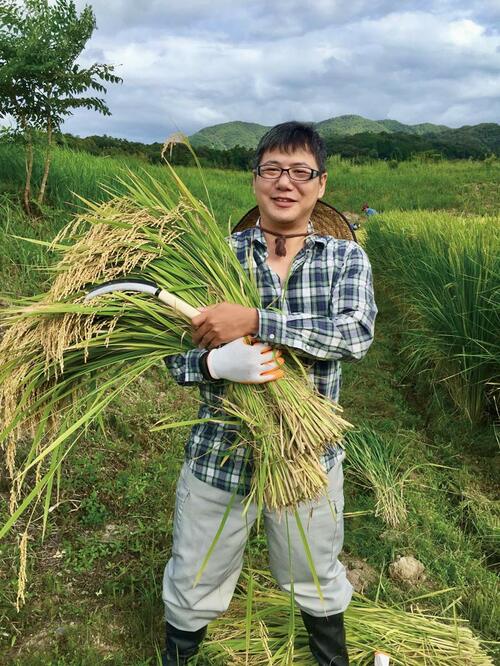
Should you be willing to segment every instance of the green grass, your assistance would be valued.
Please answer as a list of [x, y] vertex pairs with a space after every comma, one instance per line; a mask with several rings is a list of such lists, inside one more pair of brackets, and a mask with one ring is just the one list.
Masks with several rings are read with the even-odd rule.
[[[58, 505], [51, 514], [51, 524], [43, 544], [38, 537], [29, 543], [31, 557], [26, 605], [18, 614], [15, 609], [17, 574], [17, 544], [12, 536], [0, 543], [0, 652], [3, 664], [11, 666], [156, 665], [155, 646], [159, 648], [163, 639], [161, 585], [163, 568], [169, 555], [175, 485], [187, 430], [148, 431], [161, 416], [172, 414], [176, 420], [190, 420], [197, 410], [197, 393], [175, 386], [160, 365], [125, 391], [122, 400], [108, 408], [99, 423], [92, 424], [72, 451], [61, 482]], [[408, 516], [402, 526], [392, 529], [374, 514], [376, 499], [371, 490], [358, 486], [356, 471], [346, 463], [346, 512], [369, 511], [368, 515], [346, 518], [345, 558], [362, 558], [374, 568], [379, 580], [367, 587], [367, 594], [388, 603], [403, 603], [415, 596], [453, 586], [452, 591], [420, 602], [423, 607], [452, 616], [454, 600], [460, 599], [457, 611], [483, 639], [495, 639], [500, 624], [495, 586], [498, 548], [492, 535], [498, 524], [495, 469], [497, 461], [491, 423], [472, 424], [456, 416], [447, 393], [439, 388], [431, 395], [421, 377], [408, 375], [401, 352], [406, 333], [400, 310], [401, 301], [389, 287], [376, 255], [372, 256], [379, 313], [374, 344], [362, 363], [345, 364], [342, 400], [347, 420], [375, 432], [380, 442], [388, 440], [403, 471], [415, 467], [403, 489]], [[412, 199], [430, 208], [447, 207], [462, 209], [467, 181], [490, 191], [495, 176], [474, 162], [418, 166], [404, 165], [390, 172], [385, 164], [362, 167], [335, 164], [330, 179], [337, 187], [333, 201], [341, 208], [355, 208], [366, 198], [373, 205], [411, 207]], [[40, 248], [11, 238], [11, 234], [50, 239], [68, 216], [67, 209], [53, 210], [42, 219], [28, 220], [18, 212], [11, 192], [1, 200], [0, 276], [13, 294], [32, 293], [45, 287], [48, 258]], [[244, 212], [252, 203], [248, 175], [208, 171], [207, 178], [214, 206], [222, 219]], [[397, 556], [412, 554], [425, 564], [427, 577], [417, 588], [406, 589], [390, 580], [388, 566]], [[90, 159], [88, 175], [80, 166], [82, 190], [89, 196], [104, 171], [102, 163], [111, 162], [110, 179], [118, 167], [117, 161]], [[265, 539], [254, 532], [247, 551], [254, 567], [266, 567]], [[6, 516], [7, 483], [0, 473], [0, 523]], [[69, 178], [65, 188], [78, 188]], [[4, 190], [13, 190], [13, 180]]]
[[393, 438], [381, 435], [368, 427], [359, 428], [347, 433], [346, 446], [350, 470], [354, 472], [352, 476], [357, 483], [373, 492], [376, 500], [375, 511], [375, 516], [380, 517], [389, 526], [394, 528], [406, 523], [407, 511], [404, 491], [408, 475], [412, 473], [414, 467], [408, 467], [404, 458], [405, 449], [401, 450], [401, 445]]
[[[345, 365], [344, 404], [347, 418], [361, 426], [366, 423], [383, 438], [390, 437], [405, 462], [402, 469], [417, 467], [410, 477], [404, 491], [409, 514], [404, 524], [396, 529], [388, 529], [373, 517], [359, 517], [349, 522], [346, 529], [346, 551], [355, 556], [360, 554], [379, 570], [384, 567], [382, 598], [387, 601], [404, 599], [404, 593], [387, 578], [385, 568], [398, 555], [412, 554], [423, 562], [430, 576], [420, 592], [452, 586], [457, 589], [445, 596], [447, 600], [462, 596], [463, 613], [475, 626], [491, 637], [496, 632], [491, 615], [497, 613], [494, 564], [486, 559], [485, 543], [478, 532], [463, 529], [463, 512], [457, 499], [456, 488], [480, 490], [490, 498], [489, 507], [493, 510], [496, 452], [490, 449], [479, 454], [475, 443], [490, 442], [493, 435], [491, 425], [472, 426], [464, 420], [442, 418], [441, 410], [417, 401], [413, 392], [415, 387], [404, 378], [404, 361], [394, 353], [402, 333], [397, 308], [387, 292], [379, 290], [380, 313], [378, 323], [378, 334], [369, 353], [361, 364]], [[347, 460], [347, 510], [360, 510], [374, 504], [371, 493], [360, 492], [356, 486], [349, 483], [349, 464]]]
[[380, 213], [397, 209], [407, 210], [450, 210], [479, 215], [497, 215], [500, 177], [500, 160], [487, 163], [463, 160], [428, 163], [417, 160], [399, 163], [397, 169], [392, 169], [390, 163], [380, 161], [372, 164], [353, 166], [348, 161], [331, 159], [329, 163], [329, 183], [325, 198], [341, 210], [351, 210], [359, 212], [363, 203], [367, 202]]

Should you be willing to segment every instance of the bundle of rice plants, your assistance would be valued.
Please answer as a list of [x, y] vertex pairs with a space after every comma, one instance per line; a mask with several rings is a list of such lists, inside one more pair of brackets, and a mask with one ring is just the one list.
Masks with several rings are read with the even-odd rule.
[[[372, 666], [376, 651], [382, 651], [390, 655], [391, 663], [397, 666], [421, 666], [428, 664], [434, 666], [493, 666], [493, 662], [484, 649], [482, 641], [475, 637], [464, 621], [437, 616], [416, 608], [409, 611], [370, 600], [356, 593], [344, 615], [350, 662], [353, 666]], [[257, 666], [268, 664], [287, 666], [292, 664], [311, 665], [315, 663], [308, 646], [308, 637], [297, 608], [290, 604], [290, 596], [273, 588], [268, 575], [264, 572], [258, 572], [258, 579], [251, 583], [252, 605], [252, 623], [245, 616], [244, 608], [249, 606], [244, 592], [240, 592], [227, 613], [210, 626], [208, 640], [201, 653], [212, 663]]]
[[[86, 301], [87, 290], [95, 284], [121, 277], [147, 279], [181, 298], [194, 308], [226, 300], [255, 308], [261, 304], [253, 275], [246, 275], [208, 208], [194, 198], [172, 169], [168, 188], [150, 178], [143, 180], [131, 173], [119, 183], [126, 192], [97, 205], [86, 201], [87, 208], [51, 244], [61, 255], [48, 293], [12, 304], [1, 314], [3, 337], [0, 343], [0, 442], [5, 449], [7, 467], [12, 481], [11, 516], [0, 532], [2, 537], [22, 514], [45, 493], [43, 523], [45, 528], [54, 478], [82, 427], [93, 419], [133, 381], [168, 355], [190, 350], [190, 321], [148, 296], [117, 292]], [[289, 352], [284, 379], [257, 387], [228, 383], [219, 418], [237, 420], [242, 426], [240, 439], [252, 449], [255, 467], [249, 499], [273, 509], [294, 508], [299, 501], [318, 498], [324, 490], [327, 478], [318, 459], [329, 443], [340, 441], [348, 424], [339, 415], [340, 408], [316, 392], [298, 358]], [[16, 442], [19, 435], [29, 431], [33, 441], [23, 461], [16, 460]]]
[[402, 473], [403, 461], [402, 452], [397, 450], [396, 442], [391, 438], [382, 435], [365, 426], [350, 432], [346, 435], [348, 468], [353, 473], [354, 481], [367, 488], [373, 492], [376, 498], [375, 515], [380, 517], [391, 527], [395, 527], [406, 520], [407, 514], [407, 509], [403, 493], [405, 481], [411, 470], [407, 469]]

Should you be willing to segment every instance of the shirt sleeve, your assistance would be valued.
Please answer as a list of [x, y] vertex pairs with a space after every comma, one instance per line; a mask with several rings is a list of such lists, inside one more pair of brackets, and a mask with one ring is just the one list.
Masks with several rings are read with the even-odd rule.
[[259, 340], [291, 348], [317, 359], [332, 359], [359, 360], [365, 355], [373, 340], [375, 319], [377, 311], [374, 299], [371, 267], [367, 256], [363, 249], [354, 243], [351, 251], [347, 254], [338, 280], [332, 286], [332, 316], [322, 316], [297, 312], [285, 314], [268, 309], [259, 309]]
[[202, 355], [207, 350], [195, 348], [181, 354], [172, 355], [164, 358], [165, 363], [170, 373], [178, 384], [186, 386], [198, 384], [207, 381], [201, 372], [199, 362]]

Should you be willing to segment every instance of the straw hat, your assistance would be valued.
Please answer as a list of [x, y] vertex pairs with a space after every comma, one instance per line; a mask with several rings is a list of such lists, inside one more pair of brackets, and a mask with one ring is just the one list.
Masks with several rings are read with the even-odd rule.
[[[321, 235], [333, 236], [334, 238], [348, 240], [357, 240], [354, 232], [351, 228], [347, 219], [343, 214], [332, 206], [323, 201], [318, 200], [312, 213], [311, 220], [315, 232]], [[234, 233], [255, 226], [259, 216], [259, 210], [256, 205], [244, 215], [232, 231]]]

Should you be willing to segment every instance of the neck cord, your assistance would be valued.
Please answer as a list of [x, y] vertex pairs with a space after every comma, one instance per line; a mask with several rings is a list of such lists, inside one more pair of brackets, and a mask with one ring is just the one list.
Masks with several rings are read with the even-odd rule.
[[312, 234], [308, 233], [310, 232], [304, 233], [290, 234], [286, 234], [275, 232], [260, 226], [261, 230], [266, 233], [270, 234], [277, 237], [275, 243], [275, 249], [276, 255], [282, 257], [286, 256], [286, 241], [288, 238], [301, 237], [306, 237]]

